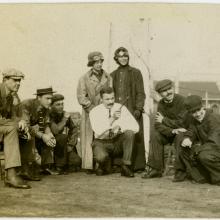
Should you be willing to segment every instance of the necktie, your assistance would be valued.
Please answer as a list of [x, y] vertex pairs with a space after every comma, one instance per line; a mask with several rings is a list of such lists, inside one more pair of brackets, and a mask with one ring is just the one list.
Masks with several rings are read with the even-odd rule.
[[[109, 129], [109, 138], [111, 138], [113, 134], [112, 131], [112, 129]], [[109, 109], [109, 120], [111, 117], [111, 109]]]

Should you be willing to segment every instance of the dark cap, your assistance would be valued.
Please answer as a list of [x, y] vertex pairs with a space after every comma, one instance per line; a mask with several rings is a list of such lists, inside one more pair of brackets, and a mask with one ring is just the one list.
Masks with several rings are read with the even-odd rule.
[[38, 89], [36, 90], [36, 94], [33, 94], [39, 96], [47, 94], [52, 94], [56, 92], [57, 91], [53, 91], [52, 87], [50, 87], [48, 88]]
[[119, 47], [118, 50], [117, 48], [114, 54], [114, 60], [115, 60], [119, 59], [117, 58], [121, 56], [125, 56], [129, 57], [129, 54], [127, 49], [123, 47]]
[[55, 94], [54, 96], [53, 94], [52, 100], [52, 104], [55, 102], [59, 101], [64, 100], [64, 96], [61, 94]]
[[187, 110], [192, 113], [196, 111], [201, 109], [202, 105], [202, 98], [199, 96], [195, 95], [191, 95], [187, 97], [186, 97], [185, 101], [185, 105]]
[[168, 79], [165, 79], [160, 81], [156, 84], [155, 89], [158, 93], [165, 91], [169, 89], [173, 86], [173, 82], [172, 81]]

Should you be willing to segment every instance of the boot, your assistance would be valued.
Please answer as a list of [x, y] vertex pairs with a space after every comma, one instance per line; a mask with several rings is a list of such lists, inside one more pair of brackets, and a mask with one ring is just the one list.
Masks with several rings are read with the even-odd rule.
[[133, 171], [129, 168], [130, 167], [126, 165], [122, 165], [121, 170], [121, 176], [129, 177], [131, 177], [129, 178], [134, 177], [134, 175]]
[[21, 177], [17, 176], [17, 174], [15, 168], [10, 168], [6, 170], [5, 186], [14, 187], [14, 188], [29, 189], [31, 188], [31, 186], [24, 182], [24, 181]]

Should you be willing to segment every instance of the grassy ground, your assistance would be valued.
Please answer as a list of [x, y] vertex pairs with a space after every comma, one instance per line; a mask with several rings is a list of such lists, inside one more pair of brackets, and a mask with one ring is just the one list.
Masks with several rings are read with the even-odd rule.
[[192, 183], [188, 181], [180, 183], [172, 183], [172, 176], [166, 176], [162, 178], [146, 180], [141, 178], [140, 174], [136, 174], [135, 178], [130, 179], [120, 176], [120, 174], [114, 174], [100, 177], [93, 175], [88, 175], [82, 172], [67, 175], [57, 176], [45, 176], [41, 182], [31, 182], [32, 189], [26, 190], [22, 190], [4, 187], [3, 181], [0, 181], [0, 217], [94, 217], [188, 217], [192, 218], [197, 217], [205, 217], [207, 218], [220, 217], [220, 187], [207, 184], [200, 185]]

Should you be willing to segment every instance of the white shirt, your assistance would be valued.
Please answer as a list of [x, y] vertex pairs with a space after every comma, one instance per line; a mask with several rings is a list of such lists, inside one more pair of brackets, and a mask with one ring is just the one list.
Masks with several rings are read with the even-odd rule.
[[[130, 130], [136, 133], [139, 131], [139, 126], [137, 122], [128, 109], [124, 106], [121, 109], [121, 115], [119, 119], [115, 120], [112, 124], [113, 125], [110, 124], [109, 113], [109, 109], [107, 109], [102, 103], [91, 110], [89, 114], [91, 125], [93, 130], [95, 134], [95, 138], [98, 138], [103, 139], [100, 137], [104, 132], [108, 131], [117, 125], [120, 126], [122, 134], [125, 130]], [[110, 111], [111, 116], [113, 116], [114, 112], [120, 109], [121, 105], [122, 104], [116, 103], [115, 102]]]

